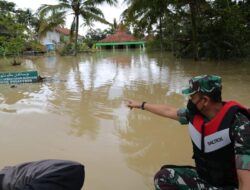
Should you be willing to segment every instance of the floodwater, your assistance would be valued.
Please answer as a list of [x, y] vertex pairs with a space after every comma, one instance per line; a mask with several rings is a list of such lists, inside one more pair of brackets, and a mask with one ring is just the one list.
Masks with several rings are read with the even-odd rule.
[[182, 126], [177, 122], [166, 119], [141, 110], [129, 110], [122, 99], [127, 98], [156, 103], [170, 104], [180, 107], [185, 106], [187, 98], [180, 95], [180, 90], [188, 84], [188, 80], [191, 76], [205, 74], [216, 74], [223, 77], [223, 96], [225, 100], [235, 99], [250, 108], [250, 63], [233, 61], [227, 62], [194, 62], [190, 60], [179, 60], [167, 53], [157, 53], [149, 54], [137, 51], [109, 52], [99, 52], [95, 54], [86, 54], [75, 57], [62, 57], [56, 56], [25, 58], [20, 66], [12, 67], [7, 60], [0, 60], [0, 71], [16, 71], [37, 70], [40, 75], [48, 78], [44, 83], [20, 84], [12, 88], [8, 85], [0, 85], [0, 168], [18, 163], [49, 158], [76, 160], [85, 165], [86, 173], [84, 189], [95, 190], [153, 190], [153, 176], [163, 164], [193, 165], [191, 145], [186, 126]]

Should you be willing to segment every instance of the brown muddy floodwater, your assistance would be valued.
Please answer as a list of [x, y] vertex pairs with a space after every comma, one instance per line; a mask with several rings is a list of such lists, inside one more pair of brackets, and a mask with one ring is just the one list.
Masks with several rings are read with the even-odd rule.
[[84, 190], [153, 190], [153, 176], [163, 164], [173, 164], [184, 165], [193, 164], [191, 157], [192, 152], [186, 126], [181, 126], [176, 122], [139, 110], [129, 110], [122, 99], [127, 98], [150, 102], [171, 104], [180, 107], [185, 106], [187, 99], [180, 94], [180, 90], [188, 84], [188, 80], [191, 76], [205, 74], [216, 74], [223, 77], [223, 96], [225, 100], [234, 99], [249, 107], [250, 107], [250, 62], [194, 62], [190, 60], [178, 60], [166, 53], [149, 54], [138, 51], [123, 52], [99, 52], [95, 54], [83, 55], [76, 57], [61, 57], [57, 56], [25, 58], [22, 65], [14, 67], [9, 64], [8, 60], [0, 60], [0, 72], [9, 71], [37, 70], [41, 76], [47, 77], [47, 81], [43, 83], [16, 85], [15, 89], [7, 85], [0, 85], [0, 168], [7, 165], [11, 165], [23, 162], [50, 158], [76, 160], [85, 165], [86, 175]]

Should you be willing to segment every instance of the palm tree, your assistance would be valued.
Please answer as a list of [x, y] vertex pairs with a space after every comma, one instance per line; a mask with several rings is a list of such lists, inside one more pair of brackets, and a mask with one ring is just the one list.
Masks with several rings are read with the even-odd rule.
[[104, 16], [101, 10], [102, 9], [97, 8], [97, 5], [101, 5], [103, 3], [107, 3], [110, 5], [114, 5], [118, 1], [116, 0], [58, 0], [60, 4], [53, 5], [49, 5], [47, 4], [43, 5], [39, 8], [39, 12], [43, 14], [44, 14], [48, 13], [52, 11], [63, 12], [70, 12], [71, 15], [72, 13], [74, 17], [71, 26], [71, 35], [76, 34], [74, 35], [75, 45], [75, 50], [74, 54], [77, 55], [77, 43], [78, 39], [79, 21], [80, 16], [83, 20], [85, 25], [91, 25], [93, 21], [97, 21], [111, 25], [104, 18]]
[[[160, 43], [164, 42], [163, 41], [163, 31], [164, 27], [167, 28], [166, 21], [164, 24], [164, 19], [165, 19], [172, 14], [175, 14], [172, 9], [175, 7], [179, 10], [181, 9], [190, 16], [190, 20], [192, 32], [192, 51], [194, 59], [197, 60], [198, 58], [198, 38], [197, 40], [198, 32], [198, 25], [197, 20], [201, 7], [207, 4], [206, 0], [154, 0], [154, 2], [151, 0], [123, 0], [128, 4], [128, 8], [123, 12], [123, 17], [128, 20], [131, 20], [131, 22], [136, 23], [140, 25], [144, 25], [144, 27], [148, 28], [148, 32], [150, 30], [152, 25], [157, 25], [159, 29]], [[160, 44], [161, 48], [162, 50], [162, 44]], [[170, 14], [171, 10], [173, 13]]]
[[125, 20], [125, 22], [132, 22], [140, 28], [146, 28], [147, 33], [151, 33], [153, 28], [154, 27], [151, 26], [156, 25], [159, 30], [160, 43], [160, 47], [162, 51], [163, 49], [163, 43], [162, 45], [163, 39], [163, 27], [164, 29], [163, 22], [166, 17], [167, 17], [168, 13], [169, 12], [168, 7], [171, 2], [170, 0], [154, 0], [154, 2], [151, 1], [153, 0], [123, 0], [128, 4], [128, 8], [124, 11], [122, 15]]
[[47, 16], [43, 14], [42, 13], [38, 14], [37, 27], [37, 31], [39, 39], [40, 38], [45, 36], [48, 31], [51, 31], [56, 27], [60, 25], [64, 26], [63, 25], [65, 24], [65, 20], [66, 14], [65, 12], [56, 12], [54, 9], [49, 16]]

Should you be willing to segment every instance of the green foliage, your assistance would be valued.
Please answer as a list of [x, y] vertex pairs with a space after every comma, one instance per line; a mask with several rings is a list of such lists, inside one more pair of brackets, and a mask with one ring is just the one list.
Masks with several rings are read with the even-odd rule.
[[209, 23], [205, 20], [203, 20], [202, 27], [199, 31], [200, 35], [199, 34], [200, 49], [199, 53], [201, 57], [207, 57], [212, 58], [223, 59], [239, 57], [246, 57], [250, 55], [249, 46], [250, 39], [249, 36], [249, 27], [247, 27], [247, 21], [244, 17], [244, 13], [241, 8], [238, 4], [223, 0], [215, 1], [214, 4], [213, 9], [211, 9], [211, 14], [214, 15], [214, 21]]
[[0, 39], [1, 55], [9, 55], [18, 56], [24, 49], [24, 44], [26, 37], [25, 33], [24, 35], [25, 28], [22, 24], [16, 23], [15, 22], [15, 16], [13, 16], [9, 14], [5, 15], [2, 15], [0, 18], [0, 27], [3, 28], [2, 32], [3, 34]]
[[15, 14], [17, 23], [19, 23], [27, 27], [35, 27], [36, 18], [33, 15], [32, 11], [29, 9], [24, 10], [20, 9], [16, 9], [18, 10], [15, 10]]
[[4, 1], [6, 0], [0, 0], [0, 14], [2, 15], [6, 15], [10, 13], [10, 12], [14, 12], [15, 8], [15, 3]]
[[16, 9], [16, 5], [3, 0], [0, 0], [0, 56], [12, 56], [16, 57], [20, 55], [26, 48], [25, 42], [29, 39], [32, 39], [32, 29], [34, 26], [35, 18], [32, 13], [29, 9], [24, 10], [20, 9]]
[[182, 57], [192, 57], [196, 59], [220, 59], [239, 58], [250, 57], [250, 1], [217, 0], [199, 0], [195, 1], [191, 0], [157, 0], [153, 2], [149, 0], [126, 0], [129, 6], [123, 13], [123, 20], [134, 29], [135, 35], [141, 37], [154, 34], [154, 41], [147, 43], [147, 48], [166, 50], [170, 50], [176, 55]]
[[5, 52], [5, 51], [4, 47], [0, 46], [0, 56], [3, 56]]
[[90, 49], [86, 43], [80, 43], [82, 44], [78, 44], [78, 51], [81, 52], [89, 51]]
[[14, 57], [19, 56], [20, 54], [24, 49], [24, 39], [20, 37], [15, 37], [17, 38], [10, 38], [8, 42], [5, 43], [5, 49], [7, 56], [8, 54], [10, 55], [14, 55]]
[[67, 44], [66, 44], [62, 47], [57, 49], [58, 53], [62, 56], [69, 55], [73, 55], [74, 53], [74, 44], [73, 43], [69, 43]]
[[39, 42], [37, 41], [28, 41], [30, 42], [26, 42], [25, 45], [25, 50], [30, 51], [42, 52], [46, 52], [46, 47]]
[[[74, 43], [68, 43], [66, 44], [62, 47], [57, 49], [58, 53], [62, 56], [69, 55], [74, 55]], [[91, 49], [85, 42], [80, 42], [82, 43], [78, 43], [77, 49], [78, 47], [78, 52], [92, 52], [96, 49], [92, 47]], [[93, 45], [94, 47], [94, 44]]]
[[89, 48], [90, 46], [90, 48], [97, 42], [101, 40], [114, 33], [114, 29], [112, 28], [108, 29], [103, 29], [105, 30], [97, 29], [92, 29], [87, 32], [85, 36], [84, 43], [86, 43]]

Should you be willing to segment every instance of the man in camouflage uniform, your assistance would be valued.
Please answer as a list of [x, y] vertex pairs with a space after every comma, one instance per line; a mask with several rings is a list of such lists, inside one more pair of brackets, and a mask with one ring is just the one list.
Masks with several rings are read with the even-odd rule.
[[250, 189], [250, 115], [248, 110], [238, 103], [233, 101], [223, 102], [221, 98], [221, 89], [222, 91], [221, 79], [219, 76], [211, 75], [205, 75], [192, 78], [189, 82], [189, 87], [181, 92], [190, 97], [186, 108], [178, 109], [168, 105], [157, 105], [144, 102], [142, 103], [132, 100], [128, 100], [127, 106], [131, 108], [137, 108], [149, 111], [156, 114], [179, 121], [182, 124], [188, 124], [189, 131], [193, 146], [195, 167], [187, 166], [164, 165], [155, 176], [154, 181], [156, 190], [175, 190], [179, 189], [184, 190], [195, 189], [222, 190], [239, 189], [241, 190]]

